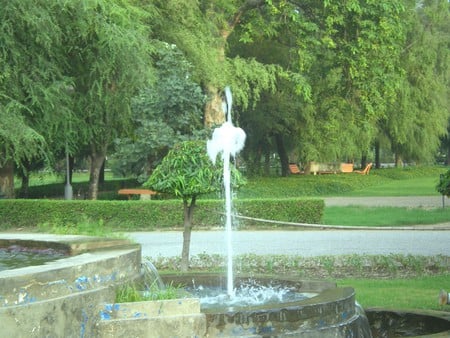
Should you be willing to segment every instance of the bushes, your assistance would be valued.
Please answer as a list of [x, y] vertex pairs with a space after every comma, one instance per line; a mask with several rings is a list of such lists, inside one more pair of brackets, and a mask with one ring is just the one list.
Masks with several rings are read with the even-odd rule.
[[448, 171], [440, 176], [440, 180], [437, 186], [436, 185], [436, 190], [442, 195], [444, 195], [448, 197], [450, 196], [450, 170], [448, 170]]
[[[0, 200], [0, 229], [23, 227], [32, 227], [44, 223], [68, 225], [76, 224], [86, 219], [96, 222], [102, 220], [106, 226], [122, 230], [149, 230], [160, 228], [180, 227], [183, 223], [183, 206], [181, 200], [122, 201], [102, 201], [80, 200], [67, 201], [61, 200]], [[239, 200], [235, 202], [235, 207], [238, 213], [243, 216], [288, 222], [309, 223], [319, 223], [323, 213], [324, 205], [323, 200], [291, 199], [275, 200], [265, 199], [257, 200]], [[223, 224], [223, 201], [215, 200], [199, 200], [194, 215], [193, 226], [217, 226]], [[261, 224], [251, 220], [239, 220], [239, 224], [245, 226]]]

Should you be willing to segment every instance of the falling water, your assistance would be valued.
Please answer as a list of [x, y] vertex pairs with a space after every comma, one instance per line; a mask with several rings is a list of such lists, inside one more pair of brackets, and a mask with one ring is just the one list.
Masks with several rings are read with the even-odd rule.
[[230, 87], [225, 87], [225, 97], [226, 101], [223, 105], [224, 114], [227, 116], [227, 121], [223, 123], [220, 127], [215, 129], [212, 136], [212, 139], [207, 142], [207, 153], [214, 164], [218, 154], [222, 152], [223, 168], [223, 178], [225, 193], [225, 202], [226, 222], [225, 226], [226, 234], [227, 256], [227, 293], [229, 297], [234, 296], [232, 250], [232, 231], [231, 208], [231, 185], [230, 162], [230, 156], [234, 157], [243, 149], [246, 136], [245, 132], [240, 128], [233, 126], [231, 118], [232, 97]]
[[156, 284], [156, 285], [160, 290], [164, 290], [165, 288], [164, 282], [162, 280], [156, 268], [149, 259], [144, 259], [141, 265], [142, 271], [144, 277], [144, 281], [145, 287], [148, 290], [152, 289], [152, 286]]

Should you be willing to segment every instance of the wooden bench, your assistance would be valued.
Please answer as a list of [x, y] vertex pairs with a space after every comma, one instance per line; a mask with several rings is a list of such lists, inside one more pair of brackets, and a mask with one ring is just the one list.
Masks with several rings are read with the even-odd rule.
[[132, 195], [140, 195], [140, 199], [143, 200], [150, 200], [152, 195], [156, 195], [156, 192], [148, 189], [120, 189], [118, 192], [118, 194], [123, 195], [127, 195], [129, 200], [130, 198], [131, 200]]
[[365, 168], [362, 170], [356, 170], [353, 172], [358, 173], [364, 175], [369, 175], [369, 173], [373, 165], [373, 163], [368, 163], [370, 164], [367, 164]]
[[340, 167], [340, 171], [343, 173], [352, 173], [354, 169], [354, 164], [352, 163], [341, 163]]
[[291, 174], [301, 174], [301, 172], [299, 168], [296, 164], [291, 164], [293, 163], [289, 164], [289, 169]]

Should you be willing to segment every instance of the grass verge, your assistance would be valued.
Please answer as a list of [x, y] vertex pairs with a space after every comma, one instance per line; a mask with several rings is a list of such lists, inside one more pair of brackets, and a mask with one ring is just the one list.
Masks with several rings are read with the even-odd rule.
[[450, 312], [450, 306], [442, 306], [438, 304], [438, 295], [440, 289], [449, 289], [450, 274], [444, 274], [442, 275], [430, 276], [402, 279], [391, 279], [387, 280], [373, 279], [345, 279], [337, 280], [338, 286], [350, 286], [355, 289], [357, 301], [365, 308], [378, 307], [383, 307], [395, 309], [420, 309], [444, 311]]
[[371, 207], [349, 206], [347, 207], [325, 207], [322, 219], [322, 223], [328, 225], [368, 226], [401, 226], [425, 224], [436, 224], [450, 221], [450, 208], [436, 208], [432, 209], [416, 208], [386, 207]]

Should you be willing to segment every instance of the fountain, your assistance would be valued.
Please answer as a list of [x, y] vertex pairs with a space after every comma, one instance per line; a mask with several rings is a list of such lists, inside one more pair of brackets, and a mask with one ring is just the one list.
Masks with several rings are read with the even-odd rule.
[[223, 179], [225, 194], [225, 206], [226, 222], [225, 226], [226, 232], [227, 254], [227, 293], [229, 297], [234, 297], [233, 272], [232, 249], [232, 234], [231, 203], [231, 188], [230, 157], [234, 157], [243, 149], [246, 136], [245, 132], [240, 128], [234, 127], [231, 120], [232, 98], [230, 87], [225, 88], [226, 101], [223, 105], [224, 112], [227, 116], [226, 122], [220, 127], [215, 129], [213, 133], [212, 139], [207, 142], [207, 152], [212, 162], [215, 163], [218, 154], [222, 152], [223, 168]]
[[[323, 334], [327, 332], [339, 333], [342, 337], [354, 332], [358, 337], [371, 337], [366, 318], [362, 314], [363, 310], [355, 304], [353, 289], [338, 289], [334, 286], [326, 283], [312, 288], [313, 283], [287, 280], [258, 279], [238, 278], [239, 287], [235, 288], [233, 270], [230, 164], [230, 158], [235, 157], [243, 149], [246, 136], [244, 131], [240, 128], [233, 126], [231, 117], [232, 103], [232, 97], [230, 88], [226, 86], [223, 107], [226, 120], [220, 127], [215, 129], [211, 139], [207, 144], [207, 153], [214, 164], [219, 153], [223, 162], [223, 178], [225, 194], [225, 210], [226, 220], [225, 224], [227, 256], [226, 297], [223, 289], [217, 286], [223, 284], [221, 279], [200, 277], [191, 278], [193, 286], [189, 290], [201, 299], [202, 310], [207, 316], [208, 335], [253, 336], [265, 336], [269, 335], [286, 336], [298, 333], [319, 332]], [[214, 295], [204, 296], [205, 290], [209, 293], [214, 288]]]

